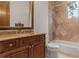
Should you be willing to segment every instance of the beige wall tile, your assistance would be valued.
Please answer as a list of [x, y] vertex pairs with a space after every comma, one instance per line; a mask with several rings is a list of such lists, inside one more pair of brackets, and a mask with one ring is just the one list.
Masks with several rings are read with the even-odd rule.
[[[66, 9], [67, 8], [67, 2], [66, 1], [57, 1], [58, 2], [54, 1], [54, 6], [50, 9], [55, 8], [52, 11], [53, 11], [52, 14], [54, 14], [54, 18], [52, 19], [54, 21], [54, 24], [51, 25], [54, 25], [53, 29], [54, 28], [54, 33], [56, 34], [54, 35], [55, 36], [54, 39], [59, 39], [59, 40], [74, 41], [74, 42], [79, 42], [79, 20], [75, 20], [75, 19], [69, 19], [67, 18], [67, 9]], [[55, 13], [53, 13], [54, 11]], [[55, 4], [55, 3], [57, 3]], [[53, 5], [51, 4], [51, 5]], [[53, 17], [53, 16], [52, 16]], [[52, 36], [53, 36], [53, 35]]]

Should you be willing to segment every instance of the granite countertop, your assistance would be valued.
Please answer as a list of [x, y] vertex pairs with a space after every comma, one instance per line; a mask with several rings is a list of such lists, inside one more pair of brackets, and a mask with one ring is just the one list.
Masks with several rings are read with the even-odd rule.
[[20, 38], [25, 37], [37, 35], [46, 34], [44, 33], [40, 33], [33, 32], [29, 33], [26, 33], [14, 34], [2, 35], [0, 35], [0, 41], [9, 40], [16, 38]]

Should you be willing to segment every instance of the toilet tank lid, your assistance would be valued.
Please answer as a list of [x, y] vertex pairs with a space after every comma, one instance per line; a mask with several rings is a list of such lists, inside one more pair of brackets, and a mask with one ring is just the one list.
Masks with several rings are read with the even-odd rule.
[[56, 44], [52, 42], [51, 42], [47, 44], [47, 47], [54, 48], [59, 48], [59, 45]]

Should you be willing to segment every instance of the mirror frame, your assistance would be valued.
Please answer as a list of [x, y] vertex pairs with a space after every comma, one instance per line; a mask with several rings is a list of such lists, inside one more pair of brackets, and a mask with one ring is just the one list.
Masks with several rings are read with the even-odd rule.
[[[29, 6], [30, 4], [29, 9], [31, 5], [32, 10], [31, 8], [31, 11], [29, 13], [31, 12], [31, 18], [32, 16], [31, 21], [32, 19], [31, 23], [31, 27], [18, 27], [20, 28], [16, 27], [12, 27], [6, 26], [0, 27], [0, 30], [10, 30], [23, 29], [33, 29], [34, 27], [34, 1], [29, 1]], [[8, 2], [9, 2], [9, 1], [8, 0]]]

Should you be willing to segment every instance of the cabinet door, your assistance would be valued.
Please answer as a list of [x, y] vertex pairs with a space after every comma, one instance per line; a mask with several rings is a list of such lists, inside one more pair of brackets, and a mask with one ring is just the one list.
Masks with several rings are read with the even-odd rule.
[[9, 58], [27, 58], [28, 57], [28, 53], [27, 55], [26, 50], [23, 50], [18, 52], [11, 54], [13, 55], [6, 56]]
[[5, 57], [8, 58], [27, 58], [28, 56], [28, 49], [25, 48], [23, 49], [17, 51], [17, 50], [13, 52], [6, 55]]
[[31, 52], [30, 55], [31, 58], [45, 58], [45, 47], [44, 43], [40, 43], [33, 46], [32, 44], [32, 47], [30, 51]]

